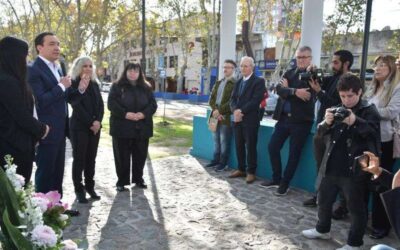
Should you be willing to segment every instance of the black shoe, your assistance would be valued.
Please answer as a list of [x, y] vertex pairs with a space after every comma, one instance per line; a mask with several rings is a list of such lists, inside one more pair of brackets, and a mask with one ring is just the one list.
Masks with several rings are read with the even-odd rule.
[[316, 207], [317, 205], [317, 198], [318, 197], [314, 196], [313, 197], [303, 202], [303, 206], [308, 207]]
[[208, 164], [204, 166], [208, 168], [216, 166], [220, 163], [216, 162], [211, 162]]
[[283, 182], [281, 182], [277, 190], [274, 194], [274, 195], [278, 196], [282, 196], [286, 195], [289, 189], [289, 185], [287, 183]]
[[83, 189], [83, 191], [75, 192], [76, 196], [76, 200], [77, 199], [79, 203], [88, 203], [88, 201], [86, 197], [86, 193]]
[[220, 172], [224, 171], [228, 169], [228, 166], [226, 165], [220, 165], [222, 164], [218, 165], [215, 169], [216, 172]]
[[389, 230], [381, 229], [373, 229], [370, 235], [369, 236], [370, 238], [375, 239], [381, 239], [385, 237], [389, 234]]
[[278, 188], [280, 183], [279, 181], [265, 181], [260, 184], [258, 185], [265, 188]]
[[143, 182], [141, 183], [136, 183], [136, 185], [135, 186], [139, 188], [146, 189], [147, 189], [147, 185]]
[[336, 220], [341, 220], [346, 218], [349, 212], [346, 208], [342, 206], [338, 206], [332, 213], [332, 218]]
[[118, 192], [121, 192], [129, 190], [123, 186], [117, 186], [116, 188]]
[[102, 198], [93, 190], [87, 190], [87, 193], [90, 195], [91, 199], [95, 200], [99, 200]]
[[64, 214], [68, 215], [72, 217], [79, 216], [80, 214], [81, 213], [77, 210], [70, 209], [72, 210], [66, 210], [65, 209]]

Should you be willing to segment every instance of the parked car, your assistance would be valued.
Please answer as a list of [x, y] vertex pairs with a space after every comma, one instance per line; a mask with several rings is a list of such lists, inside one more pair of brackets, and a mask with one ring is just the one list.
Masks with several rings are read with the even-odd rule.
[[265, 109], [266, 114], [268, 115], [272, 115], [276, 107], [279, 96], [276, 94], [272, 92], [269, 94], [269, 98], [268, 96]]
[[111, 82], [102, 82], [101, 85], [101, 91], [105, 92], [109, 92], [112, 84]]

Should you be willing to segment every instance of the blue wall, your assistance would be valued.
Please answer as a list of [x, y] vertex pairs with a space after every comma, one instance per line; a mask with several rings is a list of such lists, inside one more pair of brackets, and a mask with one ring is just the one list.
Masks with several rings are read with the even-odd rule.
[[[312, 192], [314, 189], [314, 183], [316, 176], [316, 165], [313, 154], [312, 140], [313, 131], [309, 136], [303, 150], [299, 165], [295, 175], [290, 185]], [[208, 130], [206, 117], [198, 116], [193, 116], [193, 144], [191, 152], [192, 155], [203, 159], [212, 160], [214, 147], [211, 132]], [[271, 179], [272, 175], [272, 171], [267, 146], [273, 130], [274, 123], [270, 122], [262, 121], [259, 131], [257, 148], [258, 156], [258, 165], [256, 175], [263, 178]], [[228, 164], [231, 168], [237, 168], [236, 152], [234, 145], [234, 138], [232, 137], [231, 146], [230, 144], [231, 152]], [[288, 140], [281, 151], [282, 163], [284, 169], [288, 158]], [[398, 170], [400, 165], [400, 161], [397, 161], [396, 166]]]

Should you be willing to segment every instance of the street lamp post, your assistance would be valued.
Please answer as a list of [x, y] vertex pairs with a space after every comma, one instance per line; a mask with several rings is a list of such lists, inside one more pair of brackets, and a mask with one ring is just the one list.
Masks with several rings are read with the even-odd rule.
[[360, 73], [360, 78], [363, 83], [364, 83], [365, 79], [365, 75], [366, 67], [368, 56], [368, 49], [370, 28], [371, 14], [372, 4], [372, 0], [367, 0], [366, 9], [366, 13], [364, 31], [364, 36], [362, 53], [362, 57]]
[[145, 14], [145, 0], [142, 0], [142, 9], [141, 7], [142, 15], [142, 55], [141, 64], [143, 72], [146, 73], [146, 47], [145, 30], [146, 19]]

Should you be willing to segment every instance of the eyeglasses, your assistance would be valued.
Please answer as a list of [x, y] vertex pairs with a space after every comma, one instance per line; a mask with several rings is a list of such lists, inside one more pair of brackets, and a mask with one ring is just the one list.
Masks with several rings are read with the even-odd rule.
[[300, 60], [301, 59], [306, 59], [312, 57], [310, 56], [296, 56], [296, 59]]
[[233, 69], [235, 67], [229, 66], [224, 66], [223, 69]]

